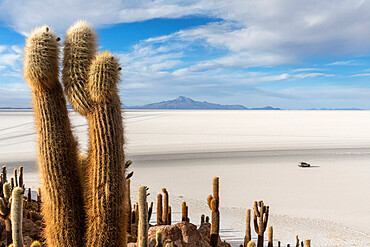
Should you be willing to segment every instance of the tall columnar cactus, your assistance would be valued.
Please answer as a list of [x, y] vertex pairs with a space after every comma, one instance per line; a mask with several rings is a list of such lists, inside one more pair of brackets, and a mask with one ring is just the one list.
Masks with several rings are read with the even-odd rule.
[[46, 238], [49, 246], [125, 246], [125, 228], [124, 199], [125, 183], [124, 152], [123, 147], [124, 143], [121, 107], [117, 88], [119, 69], [118, 62], [110, 52], [96, 54], [96, 36], [92, 28], [84, 22], [78, 22], [67, 31], [64, 47], [63, 71], [62, 76], [66, 94], [73, 108], [86, 117], [89, 123], [89, 150], [87, 162], [83, 167], [77, 156], [77, 143], [72, 134], [62, 87], [59, 81], [59, 46], [57, 37], [47, 26], [35, 29], [27, 40], [25, 53], [24, 72], [25, 79], [31, 87], [38, 135], [39, 162], [44, 192], [43, 214], [46, 227]]
[[161, 225], [163, 224], [162, 219], [163, 208], [162, 203], [162, 194], [158, 194], [157, 199], [157, 225]]
[[78, 177], [79, 169], [77, 166], [77, 145], [71, 130], [66, 104], [63, 93], [62, 87], [59, 81], [59, 46], [56, 35], [47, 27], [36, 28], [26, 42], [24, 65], [24, 75], [26, 80], [31, 87], [36, 123], [36, 130], [38, 134], [38, 160], [45, 197], [45, 202], [43, 206], [43, 213], [46, 226], [45, 232], [47, 241], [49, 246], [78, 246], [81, 241], [84, 237], [84, 210], [81, 202], [82, 194], [82, 187]]
[[162, 221], [164, 225], [168, 225], [169, 221], [168, 222], [168, 217], [169, 209], [168, 211], [169, 201], [169, 196], [167, 191], [164, 187], [162, 190], [164, 196], [163, 197], [163, 208], [162, 217]]
[[220, 178], [216, 177], [213, 180], [213, 196], [209, 195], [207, 199], [209, 208], [212, 210], [212, 218], [210, 234], [210, 244], [212, 247], [216, 247], [218, 245], [219, 231], [220, 218], [219, 207], [219, 179]]
[[138, 211], [139, 215], [138, 228], [138, 247], [147, 247], [149, 243], [148, 240], [148, 212], [147, 193], [147, 189], [145, 186], [141, 185], [139, 188], [138, 195]]
[[273, 247], [273, 228], [271, 225], [268, 229], [268, 247]]
[[23, 198], [24, 192], [23, 188], [19, 187], [15, 187], [12, 192], [11, 213], [12, 229], [12, 233], [13, 243], [14, 247], [23, 247], [22, 223], [23, 215]]
[[249, 209], [247, 209], [245, 213], [246, 226], [244, 242], [244, 246], [247, 246], [248, 242], [251, 241], [251, 228], [250, 224], [251, 220], [251, 210]]
[[269, 206], [265, 206], [262, 201], [258, 201], [260, 202], [255, 201], [254, 204], [254, 227], [255, 231], [258, 235], [258, 239], [257, 246], [259, 247], [263, 247], [264, 237], [264, 232], [266, 231], [269, 213]]

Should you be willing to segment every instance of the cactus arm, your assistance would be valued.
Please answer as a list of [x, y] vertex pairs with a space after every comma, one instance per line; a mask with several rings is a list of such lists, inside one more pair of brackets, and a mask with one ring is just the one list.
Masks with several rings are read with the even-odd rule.
[[19, 187], [15, 187], [15, 188], [12, 193], [12, 200], [11, 211], [12, 231], [12, 235], [14, 247], [23, 247], [22, 223], [23, 215], [23, 188]]
[[88, 71], [96, 53], [96, 36], [92, 27], [83, 21], [78, 21], [68, 29], [65, 36], [63, 65], [62, 76], [66, 94], [70, 103], [74, 109], [83, 115], [87, 115], [91, 107], [92, 103], [88, 95], [88, 91], [86, 87], [86, 82], [88, 79]]
[[48, 246], [79, 246], [84, 236], [84, 214], [83, 203], [81, 203], [82, 193], [82, 187], [80, 183], [78, 175], [79, 171], [77, 159], [77, 145], [72, 133], [67, 110], [66, 103], [63, 93], [62, 87], [59, 81], [59, 46], [56, 35], [47, 27], [41, 27], [33, 31], [26, 42], [24, 65], [24, 76], [32, 91], [32, 95], [36, 124], [36, 129], [38, 136], [38, 160], [43, 190], [45, 194], [43, 207], [42, 211], [46, 225], [45, 232]]
[[266, 209], [264, 220], [263, 226], [264, 224], [264, 229], [268, 228], [267, 227], [268, 220], [269, 214], [269, 206], [267, 206]]
[[87, 116], [89, 124], [89, 160], [87, 169], [90, 176], [87, 181], [88, 185], [87, 221], [88, 226], [87, 233], [87, 246], [124, 246], [126, 235], [124, 218], [124, 197], [125, 181], [124, 152], [123, 148], [124, 144], [124, 137], [121, 110], [121, 104], [117, 92], [116, 85], [119, 81], [119, 68], [117, 59], [110, 53], [106, 52], [97, 55], [90, 65], [88, 83], [89, 95], [93, 105]]
[[213, 196], [211, 195], [210, 194], [207, 198], [207, 203], [210, 209], [212, 210], [211, 205], [211, 201], [213, 200]]
[[257, 218], [258, 217], [256, 213], [254, 213], [254, 217], [253, 220], [255, 232], [258, 234], [259, 232], [259, 230]]

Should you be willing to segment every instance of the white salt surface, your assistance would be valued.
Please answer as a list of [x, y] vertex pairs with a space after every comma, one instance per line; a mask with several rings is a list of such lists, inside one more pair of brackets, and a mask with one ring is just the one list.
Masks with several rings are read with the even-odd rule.
[[[281, 241], [283, 247], [289, 242], [293, 247], [296, 233], [303, 240], [308, 238], [312, 239], [312, 246], [370, 246], [370, 178], [370, 111], [158, 111], [132, 110], [125, 112], [126, 143], [127, 157], [135, 161], [131, 168], [135, 173], [132, 182], [132, 200], [136, 199], [136, 188], [140, 183], [149, 186], [151, 194], [150, 200], [155, 201], [156, 195], [164, 186], [168, 189], [173, 210], [173, 221], [180, 219], [181, 202], [185, 200], [189, 206], [191, 221], [198, 224], [202, 213], [210, 214], [205, 198], [212, 192], [211, 180], [215, 176], [220, 176], [221, 217], [222, 237], [237, 247], [242, 242], [244, 227], [244, 209], [252, 207], [254, 200], [263, 200], [270, 208], [269, 224], [274, 226], [274, 238]], [[36, 157], [36, 139], [32, 111], [0, 111], [0, 162], [11, 168], [21, 165], [25, 166], [25, 182], [32, 187], [38, 187], [38, 177], [35, 163]], [[71, 117], [75, 133], [79, 139], [81, 148], [87, 150], [87, 123], [82, 117], [72, 112]], [[312, 164], [311, 168], [297, 168], [298, 161], [306, 161]]]

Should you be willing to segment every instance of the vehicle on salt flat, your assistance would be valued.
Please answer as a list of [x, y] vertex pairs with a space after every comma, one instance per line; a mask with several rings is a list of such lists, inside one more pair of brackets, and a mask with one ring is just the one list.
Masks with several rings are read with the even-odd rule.
[[310, 167], [310, 164], [306, 162], [299, 162], [298, 166], [301, 167]]

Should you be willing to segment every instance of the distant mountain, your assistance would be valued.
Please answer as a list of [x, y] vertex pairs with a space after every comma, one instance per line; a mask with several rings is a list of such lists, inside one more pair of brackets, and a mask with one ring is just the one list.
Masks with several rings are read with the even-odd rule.
[[197, 101], [187, 97], [181, 96], [173, 100], [164, 101], [140, 106], [126, 107], [128, 109], [184, 109], [193, 110], [191, 109], [198, 110], [196, 109], [203, 110], [281, 110], [278, 108], [274, 108], [270, 106], [265, 107], [261, 108], [255, 108], [249, 109], [242, 105], [225, 105], [210, 103], [205, 101], [201, 102]]
[[339, 110], [346, 110], [350, 111], [355, 110], [363, 110], [365, 109], [355, 108], [322, 108], [318, 109], [316, 108], [312, 108], [307, 110], [334, 110], [332, 111]]

